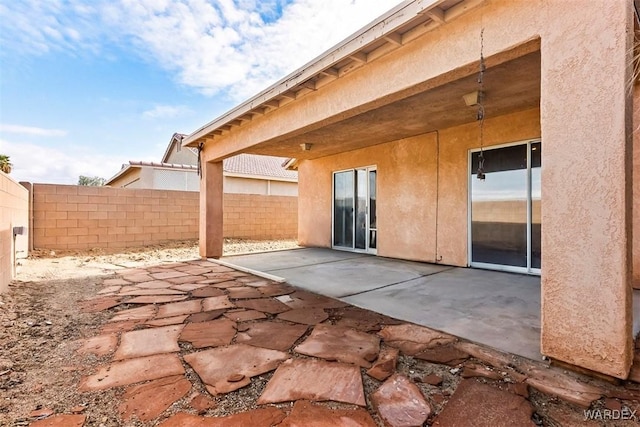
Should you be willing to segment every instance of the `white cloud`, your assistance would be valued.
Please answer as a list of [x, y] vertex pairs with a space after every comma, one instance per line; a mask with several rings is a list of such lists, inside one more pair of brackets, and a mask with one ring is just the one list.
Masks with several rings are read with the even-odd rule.
[[7, 133], [27, 135], [35, 136], [50, 137], [61, 137], [66, 136], [68, 132], [64, 130], [56, 129], [50, 129], [30, 126], [26, 126], [9, 124], [0, 124], [0, 132]]
[[11, 175], [15, 180], [40, 183], [77, 184], [79, 175], [92, 176], [98, 176], [108, 179], [120, 170], [123, 159], [119, 156], [97, 155], [88, 149], [81, 147], [70, 147], [64, 150], [44, 146], [38, 144], [17, 142], [0, 139], [0, 153], [4, 154], [9, 156], [13, 165]]
[[82, 1], [29, 0], [0, 5], [0, 19], [5, 23], [0, 41], [13, 52], [44, 53], [54, 50], [65, 50], [73, 53], [84, 49], [97, 50], [100, 44], [117, 43], [120, 48], [134, 49], [136, 54], [174, 74], [178, 82], [210, 95], [228, 91], [236, 100], [252, 95], [320, 54], [397, 4], [401, 0], [215, 0], [156, 0]]
[[188, 114], [193, 112], [189, 107], [182, 105], [175, 106], [171, 105], [156, 105], [151, 109], [143, 112], [142, 117], [146, 119], [159, 119], [174, 118]]

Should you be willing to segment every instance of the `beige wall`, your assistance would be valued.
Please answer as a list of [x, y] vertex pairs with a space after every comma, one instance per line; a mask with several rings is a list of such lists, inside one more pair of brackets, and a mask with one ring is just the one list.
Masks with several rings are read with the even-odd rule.
[[[5, 292], [8, 288], [9, 283], [14, 277], [14, 256], [17, 258], [23, 258], [28, 255], [29, 211], [29, 193], [27, 189], [2, 172], [0, 172], [0, 293]], [[16, 236], [15, 245], [14, 247], [13, 227], [24, 226], [27, 233], [23, 235]]]
[[233, 238], [266, 239], [295, 239], [298, 231], [298, 202], [296, 197], [240, 194], [224, 194], [223, 225], [223, 233], [225, 237]]
[[[120, 248], [142, 246], [168, 241], [194, 239], [198, 238], [199, 200], [198, 192], [100, 187], [92, 187], [40, 184], [34, 184], [34, 225], [33, 236], [35, 248], [58, 249]], [[297, 231], [297, 201], [295, 197], [228, 194], [225, 198], [225, 237], [260, 239], [295, 238]]]
[[263, 179], [246, 178], [235, 176], [227, 176], [225, 173], [223, 186], [225, 194], [233, 193], [234, 194], [253, 194], [262, 195], [285, 196], [297, 196], [297, 182], [278, 181]]
[[128, 171], [116, 179], [112, 181], [109, 185], [110, 187], [119, 188], [144, 188], [144, 184], [141, 180], [141, 168], [130, 168]]
[[[467, 201], [468, 189], [468, 149], [478, 148], [477, 125], [471, 124], [443, 130], [438, 133], [431, 133], [311, 161], [303, 161], [299, 167], [300, 204], [299, 217], [299, 240], [301, 245], [331, 247], [332, 172], [350, 168], [375, 165], [378, 171], [378, 193], [377, 204], [378, 226], [378, 254], [383, 256], [462, 266], [467, 266], [468, 218]], [[538, 138], [540, 134], [539, 110], [535, 109], [487, 120], [485, 124], [486, 146]]]

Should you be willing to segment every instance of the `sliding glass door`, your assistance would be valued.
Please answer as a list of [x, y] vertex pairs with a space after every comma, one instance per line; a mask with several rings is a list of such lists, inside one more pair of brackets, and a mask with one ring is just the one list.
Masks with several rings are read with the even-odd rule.
[[377, 171], [375, 167], [368, 167], [335, 172], [333, 176], [333, 248], [375, 253], [377, 246], [376, 201]]
[[[470, 251], [469, 256], [471, 266], [529, 273], [539, 274], [541, 266], [541, 228], [540, 207], [541, 191], [540, 180], [541, 158], [541, 145], [539, 141], [486, 149], [482, 152], [483, 162], [480, 151], [475, 150], [470, 153]], [[481, 164], [485, 175], [485, 180], [478, 180], [478, 170]]]

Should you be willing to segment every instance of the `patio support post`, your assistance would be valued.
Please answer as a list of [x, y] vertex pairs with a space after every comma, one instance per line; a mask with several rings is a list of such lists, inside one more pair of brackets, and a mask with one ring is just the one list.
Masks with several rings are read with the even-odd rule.
[[217, 162], [203, 162], [202, 167], [202, 173], [200, 187], [200, 211], [199, 234], [199, 252], [201, 257], [206, 258], [221, 258], [223, 250], [223, 164], [221, 160]]
[[542, 80], [541, 85], [542, 187], [542, 353], [552, 358], [618, 378], [627, 378], [632, 361], [631, 214], [631, 93], [630, 88], [633, 27], [632, 1], [610, 1], [604, 6], [595, 1], [577, 15], [573, 2], [557, 2], [555, 13], [549, 15], [549, 31], [541, 35]]

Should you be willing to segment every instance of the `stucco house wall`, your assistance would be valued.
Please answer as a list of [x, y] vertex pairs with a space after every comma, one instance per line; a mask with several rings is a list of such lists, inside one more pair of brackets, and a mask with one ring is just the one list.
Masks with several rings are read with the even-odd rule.
[[[389, 257], [467, 267], [468, 234], [468, 150], [477, 146], [478, 125], [473, 123], [439, 131], [439, 142], [437, 133], [430, 133], [315, 160], [301, 161], [299, 168], [299, 244], [306, 246], [331, 247], [332, 225], [332, 173], [343, 169], [377, 165], [378, 177], [378, 255]], [[486, 120], [486, 147], [507, 143], [539, 138], [540, 134], [539, 109], [534, 109]]]
[[633, 88], [633, 163], [632, 179], [633, 177], [633, 209], [632, 213], [633, 239], [632, 257], [633, 279], [633, 287], [640, 290], [640, 84], [636, 82]]
[[[410, 209], [426, 223], [436, 223], [432, 205], [419, 213], [414, 190], [398, 187], [394, 196], [383, 181], [408, 183], [404, 161], [418, 173], [410, 183], [423, 186], [427, 195], [434, 191], [433, 172], [419, 169], [411, 162], [429, 164], [431, 155], [439, 154], [437, 249], [422, 247], [412, 242], [401, 220], [393, 223], [395, 236], [406, 241], [413, 251], [381, 245], [379, 254], [425, 259], [442, 258], [442, 262], [465, 265], [466, 219], [454, 211], [467, 209], [465, 150], [478, 147], [478, 128], [473, 117], [461, 122], [462, 108], [437, 111], [437, 105], [446, 108], [449, 94], [458, 99], [470, 88], [467, 84], [477, 76], [481, 31], [488, 73], [535, 52], [540, 62], [526, 70], [539, 74], [539, 113], [539, 132], [533, 127], [523, 133], [542, 139], [542, 325], [541, 352], [555, 359], [620, 378], [627, 378], [632, 361], [632, 242], [632, 102], [630, 90], [633, 24], [633, 3], [626, 0], [603, 2], [577, 2], [553, 0], [534, 2], [499, 0], [452, 2], [434, 0], [403, 3], [395, 16], [390, 15], [245, 103], [188, 136], [185, 145], [203, 143], [204, 176], [201, 185], [201, 254], [209, 256], [221, 255], [220, 197], [222, 184], [221, 159], [244, 152], [294, 157], [300, 160], [300, 186], [316, 192], [303, 198], [326, 209], [332, 169], [379, 161], [377, 149], [399, 160], [393, 171], [380, 172], [380, 191], [402, 203], [395, 213], [385, 213], [387, 218], [406, 218]], [[356, 49], [384, 38], [397, 21], [422, 19], [431, 13], [432, 21], [390, 36], [387, 45], [366, 53]], [[505, 101], [517, 99], [517, 93], [500, 97], [500, 90], [516, 88], [518, 80], [505, 78], [487, 85], [487, 100]], [[415, 95], [424, 95], [435, 108], [422, 116], [414, 109], [393, 108]], [[485, 139], [507, 142], [520, 140], [511, 126], [502, 126], [485, 135]], [[309, 231], [301, 231], [301, 241], [327, 243], [329, 226], [324, 212], [322, 238]], [[301, 230], [309, 230], [318, 213], [304, 208], [300, 216]], [[489, 119], [524, 110], [512, 106], [511, 111], [486, 114]], [[314, 137], [311, 149], [300, 151], [300, 141], [307, 143]], [[423, 230], [426, 241], [431, 241], [434, 228]], [[381, 145], [396, 140], [394, 151]], [[331, 168], [322, 157], [335, 156]], [[302, 85], [313, 83], [313, 89], [303, 93]], [[352, 154], [358, 149], [368, 160]], [[251, 120], [239, 120], [242, 115], [251, 115]], [[439, 150], [433, 147], [439, 133]], [[297, 96], [286, 96], [294, 87]], [[385, 158], [378, 162], [386, 170]], [[423, 124], [433, 121], [432, 130]], [[450, 193], [441, 187], [452, 185]]]
[[[14, 279], [14, 263], [17, 258], [24, 258], [28, 255], [29, 229], [29, 193], [27, 189], [6, 174], [0, 171], [0, 293], [7, 291], [9, 283]], [[25, 233], [21, 235], [17, 235], [14, 242], [13, 233], [13, 227], [25, 227]]]

